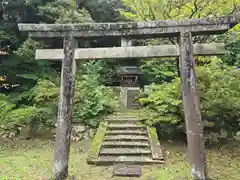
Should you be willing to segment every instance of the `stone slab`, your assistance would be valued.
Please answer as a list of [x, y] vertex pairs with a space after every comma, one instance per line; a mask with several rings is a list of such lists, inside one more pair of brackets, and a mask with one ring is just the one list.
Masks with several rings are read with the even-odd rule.
[[202, 34], [205, 32], [214, 34], [219, 33], [223, 33], [227, 31], [235, 25], [239, 23], [240, 19], [240, 14], [239, 12], [229, 16], [225, 16], [217, 18], [196, 19], [176, 20], [149, 21], [133, 22], [102, 23], [90, 23], [68, 24], [18, 24], [19, 30], [22, 31], [28, 31], [30, 37], [49, 37], [47, 38], [56, 37], [64, 37], [70, 35], [74, 37], [84, 37], [89, 38], [89, 37], [112, 36], [140, 36], [147, 35], [153, 37], [153, 35], [160, 35], [164, 36], [169, 35], [169, 36], [173, 35], [177, 36], [180, 32], [188, 30], [188, 31], [193, 32], [197, 35]]
[[108, 132], [105, 134], [110, 135], [146, 135], [148, 134], [146, 130], [114, 130], [110, 131], [106, 131]]
[[116, 141], [112, 142], [110, 141], [106, 141], [108, 142], [104, 142], [102, 145], [102, 147], [150, 147], [149, 143], [147, 142], [137, 142], [121, 141]]
[[113, 165], [117, 163], [121, 163], [133, 165], [155, 164], [162, 164], [165, 162], [162, 160], [154, 160], [151, 158], [147, 156], [125, 156], [121, 155], [123, 156], [99, 156], [99, 158], [98, 159], [93, 161], [92, 163], [95, 163], [99, 165]]
[[123, 148], [119, 147], [121, 148], [102, 148], [100, 151], [99, 155], [132, 155], [136, 156], [143, 155], [151, 155], [151, 151], [150, 148], [143, 148], [139, 147], [135, 148]]
[[112, 123], [110, 124], [109, 124], [108, 128], [112, 129], [116, 128], [117, 129], [123, 129], [121, 128], [125, 129], [140, 128], [141, 129], [142, 128], [146, 128], [142, 125], [134, 124], [127, 124], [129, 123], [122, 124], [116, 123]]
[[112, 141], [116, 140], [114, 141], [125, 140], [134, 141], [138, 140], [142, 141], [143, 140], [148, 141], [148, 137], [147, 136], [139, 135], [108, 135], [107, 137], [106, 135], [104, 140], [107, 141], [112, 140]]
[[149, 136], [149, 142], [151, 147], [152, 155], [152, 159], [155, 160], [164, 160], [163, 152], [162, 151], [157, 135], [156, 129], [155, 129], [151, 127], [147, 127], [148, 132]]
[[[179, 46], [175, 45], [158, 45], [154, 46], [145, 46], [121, 47], [98, 48], [84, 48], [75, 50], [75, 59], [83, 59], [87, 60], [98, 59], [113, 59], [136, 58], [144, 58], [167, 57], [178, 57], [180, 54]], [[207, 44], [194, 44], [194, 54], [198, 56], [221, 55], [225, 54], [228, 51], [226, 51], [224, 43], [211, 43]], [[64, 58], [64, 54], [62, 49], [37, 49], [35, 55], [35, 59], [42, 60], [60, 60]]]
[[118, 164], [119, 165], [115, 165], [113, 168], [113, 175], [116, 176], [120, 176], [135, 177], [140, 177], [142, 174], [142, 170], [141, 166], [134, 165], [130, 165]]

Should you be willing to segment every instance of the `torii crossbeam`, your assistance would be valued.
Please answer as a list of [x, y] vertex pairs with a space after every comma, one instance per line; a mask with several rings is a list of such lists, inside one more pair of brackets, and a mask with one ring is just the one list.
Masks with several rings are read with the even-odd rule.
[[[175, 20], [140, 22], [105, 23], [71, 24], [18, 24], [20, 31], [24, 31], [28, 32], [30, 37], [41, 38], [64, 38], [63, 50], [59, 49], [55, 50], [37, 50], [36, 55], [36, 59], [48, 59], [57, 60], [62, 59], [61, 87], [56, 142], [53, 170], [55, 179], [66, 179], [68, 172], [68, 162], [72, 114], [72, 106], [74, 90], [74, 59], [129, 58], [168, 57], [170, 56], [179, 57], [182, 85], [183, 103], [186, 126], [188, 145], [188, 155], [191, 167], [191, 171], [195, 180], [207, 180], [207, 170], [205, 149], [203, 131], [203, 125], [201, 115], [198, 95], [196, 85], [196, 79], [194, 55], [216, 55], [223, 54], [225, 51], [223, 44], [197, 44], [193, 45], [192, 36], [196, 35], [213, 34], [220, 34], [226, 32], [240, 22], [240, 14], [236, 13], [231, 16], [227, 16], [214, 19], [201, 19]], [[90, 39], [98, 37], [110, 37], [120, 37], [124, 39], [150, 38], [161, 37], [171, 37], [169, 36], [179, 37], [179, 41], [178, 46], [126, 47], [130, 43], [122, 43], [124, 47], [110, 48], [96, 48], [76, 49], [75, 42], [78, 39]]]

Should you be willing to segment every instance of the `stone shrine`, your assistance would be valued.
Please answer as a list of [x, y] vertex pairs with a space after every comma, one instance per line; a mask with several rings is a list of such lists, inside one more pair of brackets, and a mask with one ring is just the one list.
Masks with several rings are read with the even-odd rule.
[[121, 66], [121, 67], [117, 69], [117, 74], [121, 77], [120, 84], [120, 90], [121, 88], [120, 94], [121, 100], [123, 107], [127, 108], [134, 109], [138, 108], [138, 103], [136, 103], [135, 98], [139, 93], [140, 91], [141, 76], [144, 74], [140, 71], [140, 68], [136, 66]]

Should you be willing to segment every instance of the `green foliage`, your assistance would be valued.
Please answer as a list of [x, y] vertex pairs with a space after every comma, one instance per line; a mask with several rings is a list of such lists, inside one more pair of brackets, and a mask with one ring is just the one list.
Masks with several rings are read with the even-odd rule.
[[232, 32], [229, 33], [225, 35], [225, 40], [226, 48], [228, 51], [228, 52], [223, 58], [224, 62], [231, 66], [236, 66], [240, 67], [240, 58], [239, 54], [240, 48], [240, 40], [239, 31], [238, 33]]
[[45, 18], [50, 22], [63, 23], [76, 23], [89, 22], [93, 22], [93, 21], [89, 13], [84, 9], [78, 10], [76, 6], [76, 1], [74, 0], [65, 1], [61, 0], [57, 0], [47, 4], [43, 6], [41, 6], [39, 7], [40, 13], [38, 14]]
[[84, 5], [83, 5], [91, 14], [93, 19], [97, 22], [114, 22], [123, 20], [124, 18], [121, 17], [119, 12], [116, 10], [119, 8], [124, 8], [124, 7], [121, 1], [117, 0], [84, 0], [82, 2], [84, 1]]
[[[151, 91], [150, 92], [148, 97], [144, 98], [140, 98], [139, 102], [145, 106], [145, 104], [147, 108], [143, 110], [145, 111], [147, 116], [146, 117], [148, 117], [146, 123], [149, 125], [154, 125], [159, 122], [164, 123], [169, 123], [174, 124], [180, 121], [181, 121], [181, 117], [178, 117], [179, 112], [180, 114], [181, 106], [180, 94], [179, 92], [180, 86], [179, 79], [175, 79], [172, 83], [166, 83], [159, 85], [154, 85]], [[152, 112], [150, 113], [147, 115], [147, 112]]]
[[[2, 82], [11, 85], [16, 85], [16, 87], [7, 89], [1, 85], [0, 103], [1, 101], [0, 124], [6, 130], [15, 130], [26, 125], [31, 124], [54, 125], [57, 115], [57, 108], [59, 99], [60, 73], [61, 66], [60, 62], [46, 61], [35, 61], [35, 49], [48, 47], [55, 48], [59, 48], [59, 40], [47, 41], [47, 45], [39, 41], [35, 41], [26, 37], [24, 33], [19, 33], [15, 22], [30, 23], [72, 23], [93, 22], [90, 14], [85, 8], [77, 9], [75, 0], [65, 1], [61, 0], [39, 1], [34, 0], [26, 1], [15, 1], [11, 0], [6, 3], [2, 2], [2, 10], [5, 14], [1, 18], [11, 23], [3, 23], [0, 29], [0, 48], [9, 50], [10, 55], [1, 57], [0, 66], [1, 77], [5, 76], [8, 78]], [[94, 126], [98, 124], [97, 117], [112, 110], [112, 108], [116, 103], [114, 94], [111, 89], [102, 85], [112, 72], [106, 63], [99, 61], [86, 63], [77, 75], [74, 110], [74, 120], [81, 121]], [[95, 5], [90, 8], [95, 9], [91, 13], [99, 10]]]
[[86, 123], [95, 127], [98, 123], [97, 119], [93, 121], [88, 120], [95, 117], [96, 117], [101, 114], [103, 114], [111, 112], [116, 104], [117, 103], [113, 89], [106, 87], [102, 85], [104, 78], [105, 77], [104, 72], [106, 68], [106, 64], [102, 61], [93, 61], [84, 65], [84, 74], [80, 75], [78, 78], [76, 85], [75, 104], [74, 111], [74, 115], [75, 119], [78, 119], [85, 122]]
[[[10, 98], [0, 93], [0, 123], [4, 128], [6, 130], [14, 130], [29, 124], [39, 124], [52, 125], [56, 122], [57, 112], [57, 106], [59, 98], [59, 84], [45, 79], [39, 79], [36, 85], [31, 90], [21, 94], [21, 95], [11, 101], [10, 102]], [[117, 102], [113, 90], [102, 85], [101, 84], [103, 80], [104, 75], [100, 74], [102, 73], [106, 67], [104, 62], [99, 61], [93, 62], [95, 61], [84, 64], [83, 71], [85, 73], [78, 73], [76, 83], [76, 89], [74, 101], [74, 121], [83, 122], [91, 126], [97, 126], [100, 120], [99, 115], [103, 115], [112, 111]], [[19, 108], [16, 104], [23, 100], [24, 99], [29, 103], [27, 106], [21, 105]]]
[[152, 59], [150, 60], [145, 61], [141, 62], [143, 63], [141, 67], [142, 71], [147, 77], [148, 78], [150, 83], [157, 83], [157, 84], [165, 82], [171, 82], [177, 75], [176, 67], [176, 63], [165, 61], [160, 60], [162, 59]]
[[[236, 70], [236, 67], [231, 67], [221, 63], [213, 61], [210, 65], [208, 65], [197, 67], [198, 87], [201, 100], [201, 110], [205, 126], [205, 132], [208, 133], [208, 137], [212, 133], [219, 138], [226, 138], [227, 136], [232, 137], [239, 129], [238, 119], [240, 118], [240, 71]], [[180, 128], [184, 131], [184, 122], [183, 109], [181, 101], [180, 79], [176, 79], [171, 83], [166, 83], [159, 85], [155, 85], [153, 89], [146, 98], [142, 98], [138, 101], [146, 107], [144, 109], [145, 113], [146, 123], [152, 125], [162, 125], [166, 124], [173, 125], [174, 129], [176, 130]]]
[[210, 0], [212, 1], [204, 0], [188, 0], [190, 1], [180, 0], [176, 1], [170, 0], [122, 0], [125, 5], [133, 10], [132, 12], [126, 11], [121, 11], [123, 15], [130, 19], [135, 20], [150, 20], [173, 19], [181, 19], [192, 18], [213, 17], [220, 16], [230, 14], [235, 8], [239, 6], [240, 2], [239, 0], [229, 2], [228, 0]]
[[49, 102], [54, 102], [56, 105], [58, 101], [59, 91], [59, 87], [57, 85], [50, 81], [45, 79], [42, 80], [39, 80], [37, 84], [33, 90], [34, 94], [34, 101], [36, 104], [37, 105], [48, 105]]

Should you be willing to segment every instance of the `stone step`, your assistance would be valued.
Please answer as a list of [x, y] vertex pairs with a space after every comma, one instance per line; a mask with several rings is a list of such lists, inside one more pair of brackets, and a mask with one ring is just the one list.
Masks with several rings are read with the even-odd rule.
[[123, 140], [128, 141], [137, 141], [135, 140], [142, 141], [148, 141], [148, 137], [147, 136], [139, 135], [136, 136], [132, 135], [107, 135], [106, 137], [105, 135], [104, 141], [125, 141]]
[[122, 124], [126, 123], [127, 124], [140, 124], [141, 126], [142, 121], [138, 119], [110, 119], [112, 120], [107, 120], [108, 123], [111, 124], [109, 123], [114, 124], [118, 124], [116, 123]]
[[136, 148], [140, 147], [145, 148], [150, 147], [150, 144], [147, 142], [137, 142], [121, 141], [105, 141], [107, 142], [103, 142], [102, 147], [129, 147]]
[[104, 119], [108, 121], [113, 120], [119, 120], [126, 121], [130, 120], [135, 121], [141, 121], [141, 119], [137, 117], [108, 117], [110, 118], [106, 118]]
[[147, 131], [145, 130], [110, 130], [112, 131], [107, 131], [106, 134], [109, 135], [148, 135]]
[[150, 149], [142, 148], [102, 148], [99, 153], [99, 155], [112, 155], [119, 156], [124, 155], [128, 156], [126, 155], [143, 156], [141, 155], [151, 156], [151, 151]]
[[107, 120], [112, 119], [135, 119], [139, 120], [141, 118], [137, 116], [109, 116], [104, 118]]
[[121, 163], [135, 165], [139, 165], [156, 164], [162, 164], [165, 162], [162, 160], [153, 160], [152, 158], [145, 156], [99, 156], [98, 159], [94, 160], [88, 161], [89, 164], [104, 165], [113, 165], [117, 163]]
[[131, 177], [140, 177], [142, 174], [142, 170], [141, 166], [137, 165], [130, 165], [120, 164], [116, 164], [113, 169], [113, 176]]
[[135, 118], [133, 117], [138, 117], [140, 113], [139, 112], [135, 112], [123, 113], [117, 112], [119, 113], [115, 113], [107, 116], [108, 117], [130, 117]]
[[124, 129], [122, 130], [130, 129], [128, 130], [133, 129], [146, 129], [146, 127], [142, 125], [134, 124], [130, 123], [132, 124], [129, 123], [123, 124], [114, 123], [112, 123], [108, 125], [108, 129], [111, 130], [119, 130]]

